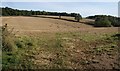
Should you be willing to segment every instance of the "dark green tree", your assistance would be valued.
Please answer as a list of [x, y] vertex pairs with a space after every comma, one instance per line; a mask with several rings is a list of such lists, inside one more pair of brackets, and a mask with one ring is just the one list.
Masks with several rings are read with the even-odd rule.
[[97, 27], [111, 27], [111, 22], [107, 19], [109, 18], [106, 17], [102, 18], [97, 18], [95, 21], [95, 22], [94, 26]]
[[78, 13], [75, 17], [75, 19], [78, 23], [80, 20], [81, 19], [82, 19], [81, 15], [79, 14]]
[[[109, 16], [105, 15], [97, 15], [93, 16], [90, 16], [85, 18], [92, 19], [96, 20], [96, 22], [99, 21], [99, 22], [102, 21], [103, 18], [108, 18], [106, 19], [110, 21], [112, 26], [116, 27], [120, 27], [120, 23], [119, 22], [120, 18], [108, 15]], [[99, 18], [101, 19], [98, 19]]]
[[[26, 16], [39, 15], [46, 15], [59, 16], [60, 19], [62, 15], [63, 16], [68, 16], [75, 17], [77, 15], [79, 14], [73, 13], [69, 13], [71, 14], [64, 12], [60, 13], [56, 12], [52, 12], [40, 11], [35, 11], [31, 10], [31, 11], [26, 10], [22, 10], [14, 9], [7, 7], [3, 8], [1, 8], [2, 10], [2, 16]], [[78, 17], [79, 18], [81, 15], [78, 16]]]

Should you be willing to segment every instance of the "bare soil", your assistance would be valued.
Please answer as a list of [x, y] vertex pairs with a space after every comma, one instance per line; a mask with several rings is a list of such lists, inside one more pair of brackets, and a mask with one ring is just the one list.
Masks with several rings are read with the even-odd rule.
[[[14, 28], [14, 31], [19, 32], [16, 34], [37, 34], [43, 32], [61, 32], [76, 31], [84, 32], [93, 33], [105, 33], [118, 32], [118, 28], [117, 27], [113, 27], [105, 28], [107, 27], [103, 28], [96, 28], [91, 25], [84, 24], [84, 22], [88, 21], [87, 22], [91, 21], [92, 20], [84, 19], [83, 18], [82, 23], [78, 22], [73, 22], [64, 20], [56, 19], [48, 18], [32, 17], [26, 17], [20, 16], [18, 17], [2, 17], [2, 25], [6, 24], [7, 23], [10, 29], [13, 28]], [[64, 18], [66, 18], [65, 16]]]

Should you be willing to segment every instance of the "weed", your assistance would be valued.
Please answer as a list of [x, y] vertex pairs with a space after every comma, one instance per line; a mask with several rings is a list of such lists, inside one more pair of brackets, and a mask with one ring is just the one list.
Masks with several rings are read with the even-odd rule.
[[17, 49], [14, 43], [15, 41], [15, 37], [13, 33], [12, 35], [12, 31], [8, 31], [8, 28], [6, 23], [2, 28], [2, 47], [3, 45], [2, 50], [5, 51], [16, 51]]
[[27, 56], [24, 55], [27, 53], [29, 53], [25, 51], [29, 51], [29, 49], [25, 48], [27, 44], [27, 46], [32, 46], [33, 46], [33, 45], [32, 41], [28, 38], [26, 38], [26, 40], [19, 38], [18, 38], [12, 33], [13, 32], [9, 30], [8, 32], [8, 28], [7, 24], [3, 26], [2, 29], [2, 46], [3, 44], [2, 49], [3, 50], [2, 54], [3, 58], [2, 56], [2, 65], [3, 69], [16, 69], [23, 68], [21, 69], [27, 68], [31, 68], [33, 66], [31, 61], [29, 60], [28, 59], [29, 56], [32, 55], [32, 52], [29, 52], [30, 54]]

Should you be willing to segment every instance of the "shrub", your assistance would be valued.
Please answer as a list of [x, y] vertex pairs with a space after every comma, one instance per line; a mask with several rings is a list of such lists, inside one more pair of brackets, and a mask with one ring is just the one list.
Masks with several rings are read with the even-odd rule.
[[2, 25], [2, 50], [5, 51], [16, 51], [17, 48], [16, 47], [14, 41], [15, 41], [15, 37], [13, 33], [12, 35], [12, 30], [11, 32], [9, 31], [8, 30], [7, 24], [6, 23], [3, 27]]
[[111, 22], [106, 18], [97, 18], [95, 21], [95, 22], [94, 26], [97, 27], [110, 27], [111, 26]]
[[[8, 28], [7, 24], [6, 23], [3, 27], [2, 25], [2, 46], [3, 44], [2, 48], [3, 52], [2, 50], [2, 57], [3, 55], [2, 60], [2, 67], [3, 71], [5, 69], [29, 69], [33, 67], [33, 65], [31, 61], [30, 62], [31, 58], [31, 54], [33, 54], [31, 50], [30, 52], [31, 49], [25, 48], [26, 46], [24, 45], [32, 46], [33, 44], [31, 43], [33, 41], [29, 40], [29, 38], [27, 42], [27, 38], [26, 40], [24, 39], [18, 38], [11, 32], [13, 31], [9, 31]], [[29, 41], [31, 41], [30, 43]]]

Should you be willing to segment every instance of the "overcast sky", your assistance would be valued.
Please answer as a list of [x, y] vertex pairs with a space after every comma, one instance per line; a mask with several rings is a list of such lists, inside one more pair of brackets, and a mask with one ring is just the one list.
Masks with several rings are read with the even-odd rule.
[[[114, 0], [115, 1], [117, 2], [3, 2], [2, 1], [2, 6], [5, 7], [9, 7], [17, 9], [23, 9], [32, 10], [49, 11], [60, 12], [64, 12], [73, 13], [71, 12], [79, 13], [84, 17], [92, 15], [100, 14], [105, 15], [109, 15], [118, 16], [118, 0]], [[113, 0], [109, 0], [109, 1], [113, 1]], [[40, 0], [42, 1], [44, 0]], [[47, 0], [49, 1], [51, 0]], [[69, 0], [71, 1], [73, 0]], [[76, 1], [78, 0], [74, 0]], [[89, 0], [85, 0], [87, 1]], [[95, 0], [91, 0], [93, 1]]]

